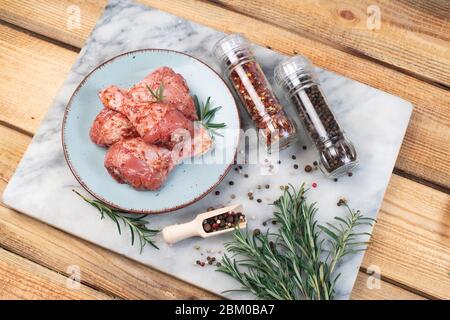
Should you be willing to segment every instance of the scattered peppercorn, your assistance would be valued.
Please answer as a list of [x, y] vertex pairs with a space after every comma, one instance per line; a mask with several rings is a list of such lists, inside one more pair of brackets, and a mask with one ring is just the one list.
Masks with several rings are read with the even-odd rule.
[[220, 215], [208, 218], [203, 221], [203, 227], [204, 231], [208, 233], [222, 230], [232, 228], [236, 226], [240, 223], [245, 221], [245, 216], [240, 212], [236, 212], [231, 211]]
[[250, 176], [248, 174], [244, 174], [244, 177], [247, 178]]
[[231, 194], [230, 197], [231, 199], [235, 199], [237, 197], [233, 194]]
[[306, 173], [307, 172], [311, 172], [312, 171], [312, 167], [310, 165], [306, 165], [304, 169]]
[[229, 185], [234, 185], [234, 182], [233, 181], [229, 181]]
[[267, 224], [267, 222], [265, 221], [261, 224], [264, 226], [268, 225]]
[[242, 165], [239, 165], [238, 168], [242, 170], [243, 169]]
[[277, 223], [277, 221], [275, 220], [273, 220], [271, 221], [273, 225], [276, 225]]
[[277, 160], [279, 161], [276, 163], [281, 164], [281, 160]]
[[302, 149], [305, 150], [307, 149], [307, 146], [305, 145], [303, 145]]
[[338, 180], [338, 178], [334, 178], [334, 182], [337, 182]]
[[298, 167], [298, 164], [294, 164], [293, 168], [294, 166], [294, 169], [298, 169], [299, 165]]
[[258, 198], [257, 201], [259, 203], [263, 202], [262, 201], [262, 200]]
[[316, 161], [314, 161], [313, 164], [314, 166], [318, 166], [318, 162]]
[[296, 160], [296, 156], [294, 155], [292, 155], [292, 159], [295, 160]]
[[315, 183], [312, 183], [312, 187], [315, 188], [317, 187], [317, 183], [313, 182]]
[[267, 183], [265, 186], [266, 189], [269, 189], [270, 187], [269, 183], [268, 185]]
[[348, 175], [350, 177], [354, 174], [351, 172], [349, 172]]
[[216, 264], [217, 267], [220, 267], [221, 265], [220, 261], [219, 263], [218, 261]]
[[340, 198], [337, 204], [337, 206], [341, 206], [346, 204], [347, 202], [348, 201], [344, 198]]
[[218, 195], [216, 196], [220, 195], [220, 191], [217, 190], [215, 193], [215, 195]]
[[253, 231], [253, 235], [255, 236], [259, 236], [261, 233], [260, 229], [256, 229]]

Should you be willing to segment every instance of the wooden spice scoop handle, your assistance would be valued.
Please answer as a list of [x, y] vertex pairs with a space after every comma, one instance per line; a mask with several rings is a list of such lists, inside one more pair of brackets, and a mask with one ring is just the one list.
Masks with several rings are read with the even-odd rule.
[[178, 224], [165, 227], [162, 231], [162, 235], [165, 242], [169, 244], [173, 244], [190, 237], [197, 236], [201, 236], [199, 229], [199, 225], [196, 220], [186, 223], [182, 224]]

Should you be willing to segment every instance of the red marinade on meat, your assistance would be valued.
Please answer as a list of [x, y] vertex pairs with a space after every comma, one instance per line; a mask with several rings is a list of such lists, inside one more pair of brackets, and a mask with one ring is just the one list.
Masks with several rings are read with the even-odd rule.
[[123, 115], [117, 112], [107, 108], [103, 108], [99, 114], [96, 117], [91, 127], [90, 132], [90, 137], [93, 142], [98, 145], [103, 146], [109, 146], [115, 143], [124, 138], [131, 137], [137, 137], [138, 134], [133, 126], [129, 120]]

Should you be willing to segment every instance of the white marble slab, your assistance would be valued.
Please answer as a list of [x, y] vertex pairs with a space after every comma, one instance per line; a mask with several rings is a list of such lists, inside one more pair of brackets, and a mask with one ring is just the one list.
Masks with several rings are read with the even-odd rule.
[[[81, 189], [65, 163], [61, 146], [60, 130], [64, 108], [75, 88], [84, 76], [97, 65], [117, 54], [141, 48], [167, 48], [186, 52], [204, 61], [217, 69], [209, 49], [222, 33], [166, 13], [126, 1], [112, 1], [106, 8], [61, 89], [3, 195], [4, 202], [13, 208], [65, 231], [219, 294], [226, 289], [237, 288], [237, 283], [223, 274], [215, 272], [213, 267], [199, 267], [194, 265], [194, 260], [203, 259], [208, 255], [221, 256], [205, 252], [223, 250], [223, 243], [230, 240], [231, 236], [206, 239], [191, 239], [169, 248], [158, 236], [159, 252], [148, 246], [141, 255], [137, 247], [130, 247], [130, 237], [118, 235], [115, 225], [108, 220], [100, 220], [97, 211], [71, 193], [72, 188]], [[375, 218], [379, 209], [387, 185], [412, 111], [412, 105], [408, 102], [360, 83], [324, 70], [319, 70], [323, 87], [340, 122], [357, 148], [361, 164], [352, 177], [345, 177], [336, 182], [324, 178], [320, 172], [305, 173], [302, 168], [316, 159], [316, 153], [304, 137], [294, 146], [282, 153], [280, 171], [275, 175], [261, 175], [259, 165], [244, 166], [243, 173], [249, 174], [249, 179], [232, 170], [219, 187], [220, 197], [213, 192], [196, 204], [171, 214], [149, 217], [153, 226], [159, 228], [171, 224], [190, 220], [195, 214], [209, 207], [232, 203], [231, 193], [237, 196], [233, 203], [243, 202], [248, 217], [250, 228], [261, 227], [261, 222], [271, 216], [271, 207], [266, 204], [278, 198], [280, 192], [279, 185], [290, 183], [298, 185], [303, 181], [309, 183], [316, 182], [319, 186], [309, 192], [310, 201], [318, 201], [320, 205], [318, 215], [319, 221], [329, 221], [336, 215], [345, 215], [344, 209], [338, 208], [335, 204], [341, 195], [347, 197], [353, 207], [359, 209], [367, 216]], [[339, 269], [342, 275], [337, 284], [337, 297], [342, 299], [349, 298], [363, 255], [359, 254], [346, 259]], [[256, 55], [269, 76], [282, 55], [261, 47], [256, 47]], [[249, 190], [253, 190], [255, 197], [264, 200], [261, 204], [247, 199], [246, 195]], [[257, 190], [257, 184], [270, 184], [270, 189]], [[227, 294], [230, 298], [249, 297], [241, 294]], [[201, 245], [201, 250], [195, 250], [194, 245]], [[300, 169], [294, 170], [293, 164], [298, 164]], [[244, 114], [244, 122], [248, 124], [248, 117]], [[233, 186], [228, 185], [229, 180], [236, 182]], [[306, 151], [302, 151], [302, 144], [308, 147]], [[290, 158], [295, 153], [297, 160]]]

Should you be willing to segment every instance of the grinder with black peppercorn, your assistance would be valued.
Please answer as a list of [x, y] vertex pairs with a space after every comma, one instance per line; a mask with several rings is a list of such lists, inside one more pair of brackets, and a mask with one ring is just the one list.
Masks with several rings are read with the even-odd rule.
[[275, 77], [277, 84], [281, 87], [295, 107], [299, 117], [309, 136], [319, 152], [320, 167], [326, 176], [335, 178], [349, 172], [358, 164], [358, 160], [355, 149], [353, 145], [346, 136], [337, 121], [317, 81], [312, 65], [304, 56], [297, 55], [280, 63], [275, 70]]

